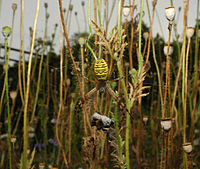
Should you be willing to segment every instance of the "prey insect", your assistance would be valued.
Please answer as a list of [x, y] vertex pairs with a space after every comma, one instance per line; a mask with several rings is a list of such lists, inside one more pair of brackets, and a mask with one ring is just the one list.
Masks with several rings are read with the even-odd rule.
[[96, 126], [97, 128], [97, 130], [101, 130], [101, 129], [105, 132], [107, 132], [114, 123], [115, 122], [106, 116], [98, 114], [100, 113], [95, 112], [92, 116], [91, 119], [91, 126]]

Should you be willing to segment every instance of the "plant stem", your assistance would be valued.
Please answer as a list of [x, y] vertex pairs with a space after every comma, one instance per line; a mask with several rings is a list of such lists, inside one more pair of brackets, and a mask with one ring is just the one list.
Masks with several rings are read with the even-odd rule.
[[141, 37], [142, 23], [143, 10], [144, 0], [141, 0], [140, 12], [139, 27], [139, 72], [138, 70], [139, 74], [139, 76], [142, 70], [143, 64], [143, 60], [141, 50], [141, 40], [142, 38]]
[[[35, 97], [35, 101], [34, 102], [32, 114], [31, 118], [31, 122], [29, 123], [32, 123], [34, 119], [36, 108], [37, 103], [38, 99], [38, 97], [40, 86], [41, 75], [42, 69], [43, 60], [44, 56], [45, 48], [46, 44], [45, 46], [47, 35], [47, 27], [48, 19], [46, 16], [45, 25], [45, 29], [43, 42], [42, 47], [42, 52], [40, 62], [38, 75], [37, 86]], [[47, 16], [47, 11], [46, 14]]]
[[27, 145], [28, 147], [27, 130], [28, 125], [27, 116], [28, 100], [29, 96], [30, 82], [31, 67], [32, 59], [32, 58], [34, 47], [35, 38], [37, 22], [39, 12], [40, 0], [37, 0], [37, 8], [35, 16], [34, 26], [33, 31], [33, 35], [31, 49], [30, 53], [28, 66], [27, 79], [27, 83], [25, 97], [24, 114], [24, 126], [23, 130], [24, 134], [23, 137], [24, 141], [23, 150], [23, 164], [22, 168], [25, 169], [27, 169], [28, 165], [27, 156]]
[[5, 75], [6, 87], [6, 91], [7, 105], [8, 121], [8, 142], [9, 158], [9, 165], [10, 169], [12, 169], [12, 165], [11, 150], [11, 128], [10, 113], [9, 99], [9, 95], [8, 82], [8, 63], [7, 52], [7, 48], [8, 40], [9, 39], [5, 38], [5, 67], [6, 65], [5, 70]]
[[[150, 49], [150, 47], [151, 37], [153, 24], [154, 20], [155, 12], [155, 7], [157, 2], [155, 1], [157, 0], [153, 0], [153, 13], [151, 21], [150, 19], [151, 23], [149, 24], [151, 24], [149, 32], [148, 43], [148, 47], [147, 54], [145, 62], [146, 65], [149, 59]], [[149, 9], [148, 1], [146, 0], [146, 2]], [[140, 16], [142, 11], [143, 13], [143, 7], [140, 12]], [[141, 55], [140, 52], [139, 50], [139, 55]], [[140, 36], [142, 35], [139, 35], [140, 39], [141, 37]], [[138, 42], [140, 43], [140, 41]], [[140, 46], [140, 44], [138, 45]], [[140, 51], [140, 47], [139, 48]]]
[[25, 93], [26, 89], [25, 82], [26, 81], [25, 76], [25, 65], [24, 50], [24, 0], [21, 0], [21, 29], [20, 34], [21, 44], [21, 48], [20, 46], [21, 50], [22, 62], [24, 63], [22, 64], [23, 70], [23, 74], [22, 72], [23, 76], [23, 82], [24, 96], [26, 92]]
[[[186, 141], [186, 112], [185, 97], [186, 97], [185, 94], [185, 56], [186, 40], [186, 31], [187, 19], [187, 15], [189, 0], [184, 0], [184, 23], [183, 27], [184, 25], [184, 29], [183, 46], [183, 52], [182, 69], [182, 95], [183, 111], [183, 143], [187, 142]], [[183, 152], [183, 164], [184, 168], [187, 168], [187, 157], [185, 152]]]
[[[122, 68], [121, 63], [120, 57], [119, 60], [117, 62], [117, 66], [120, 78], [121, 77], [122, 77], [120, 81], [121, 81], [122, 88], [124, 92], [125, 99], [126, 105], [126, 107], [128, 111], [126, 113], [126, 134], [125, 138], [126, 136], [125, 142], [126, 158], [127, 169], [130, 169], [130, 165], [129, 150], [129, 136], [130, 120], [130, 105], [127, 91], [125, 83], [123, 76]], [[120, 19], [121, 13], [120, 15], [121, 11], [121, 0], [119, 0], [118, 11], [118, 36], [119, 34], [118, 41], [119, 41], [118, 44], [119, 46], [121, 43], [121, 24]]]
[[60, 25], [60, 45], [61, 49], [60, 58], [60, 92], [59, 90], [60, 94], [59, 107], [58, 116], [57, 114], [56, 129], [56, 138], [58, 142], [60, 148], [62, 152], [64, 160], [66, 167], [67, 168], [69, 168], [69, 165], [67, 160], [66, 157], [63, 146], [61, 143], [60, 138], [59, 140], [58, 129], [58, 124], [60, 119], [60, 115], [62, 111], [63, 107], [63, 55], [62, 40], [61, 35], [62, 35], [61, 31], [62, 33], [61, 22]]

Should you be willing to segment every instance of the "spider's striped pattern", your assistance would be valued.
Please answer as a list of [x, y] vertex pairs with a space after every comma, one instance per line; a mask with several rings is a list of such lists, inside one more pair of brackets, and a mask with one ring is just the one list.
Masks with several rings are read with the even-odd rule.
[[103, 59], [98, 59], [100, 60], [96, 60], [94, 64], [94, 72], [98, 80], [106, 80], [108, 75], [108, 66], [105, 60]]

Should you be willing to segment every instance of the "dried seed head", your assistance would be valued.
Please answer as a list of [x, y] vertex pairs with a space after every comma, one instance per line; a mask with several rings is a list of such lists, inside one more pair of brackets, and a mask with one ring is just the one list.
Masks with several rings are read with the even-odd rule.
[[39, 163], [39, 169], [44, 169], [45, 167], [45, 163], [41, 163], [43, 162]]
[[83, 6], [86, 4], [84, 3], [86, 2], [82, 1], [81, 4]]
[[143, 121], [145, 124], [145, 126], [148, 120], [148, 116], [143, 116]]
[[73, 9], [73, 5], [71, 3], [69, 6], [69, 10], [72, 11]]
[[165, 14], [166, 18], [170, 21], [173, 21], [175, 17], [175, 8], [173, 6], [165, 8]]
[[188, 154], [190, 154], [191, 153], [193, 148], [191, 142], [186, 142], [188, 143], [185, 143], [181, 146], [183, 146], [183, 150]]
[[194, 29], [195, 31], [194, 27], [188, 27], [186, 31], [186, 34], [188, 39], [192, 37], [194, 34]]
[[143, 34], [143, 38], [146, 40], [148, 40], [149, 34], [148, 32], [144, 32]]
[[32, 27], [29, 27], [30, 36], [32, 39], [33, 34], [33, 30]]
[[78, 41], [81, 47], [82, 46], [85, 44], [85, 38], [84, 37], [80, 37], [78, 40]]
[[48, 3], [44, 3], [44, 6], [47, 10], [48, 6]]
[[2, 28], [2, 33], [5, 38], [8, 38], [10, 35], [12, 31], [12, 29], [8, 26], [6, 26]]
[[75, 12], [75, 16], [77, 16], [77, 12]]
[[17, 91], [13, 90], [15, 91], [10, 91], [10, 96], [12, 100], [15, 100], [17, 96]]
[[38, 39], [38, 43], [41, 44], [43, 43], [43, 40], [40, 36]]
[[130, 63], [129, 62], [125, 62], [125, 67], [129, 67]]
[[[173, 52], [173, 46], [170, 45], [169, 47], [169, 51], [168, 55], [171, 55]], [[163, 51], [164, 49], [164, 53], [166, 57], [167, 55], [168, 45], [165, 45]]]
[[170, 130], [172, 126], [172, 122], [170, 118], [164, 118], [162, 119], [161, 120], [161, 126], [164, 131], [168, 132]]
[[128, 17], [128, 16], [130, 13], [130, 6], [125, 6], [122, 8], [122, 12], [124, 16], [124, 17]]
[[27, 149], [27, 154], [31, 153], [30, 152], [30, 148]]
[[11, 136], [11, 143], [15, 143], [16, 141], [16, 136]]
[[52, 169], [53, 167], [50, 163], [48, 166], [49, 169]]
[[13, 11], [15, 11], [17, 8], [17, 4], [15, 3], [13, 3], [12, 6]]

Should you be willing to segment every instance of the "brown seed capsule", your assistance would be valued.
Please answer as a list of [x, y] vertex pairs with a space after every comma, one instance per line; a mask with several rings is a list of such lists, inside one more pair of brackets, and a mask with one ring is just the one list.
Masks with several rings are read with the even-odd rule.
[[17, 8], [17, 4], [15, 3], [13, 3], [12, 6], [13, 11], [15, 11]]

